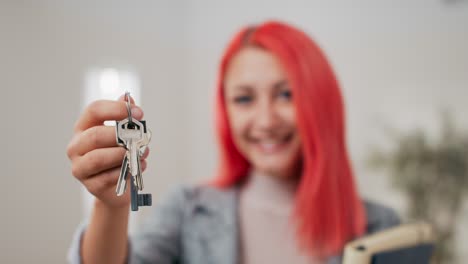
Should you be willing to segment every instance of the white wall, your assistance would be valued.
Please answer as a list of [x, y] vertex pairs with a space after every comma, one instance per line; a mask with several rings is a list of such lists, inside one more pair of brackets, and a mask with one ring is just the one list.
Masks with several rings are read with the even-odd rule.
[[[8, 151], [1, 154], [4, 177], [1, 208], [0, 263], [62, 263], [74, 228], [81, 219], [79, 183], [72, 178], [65, 150], [72, 133], [73, 124], [80, 111], [84, 75], [88, 67], [98, 66], [129, 65], [137, 70], [142, 82], [142, 102], [148, 122], [154, 136], [151, 146], [150, 166], [145, 175], [145, 190], [153, 193], [155, 199], [171, 185], [181, 181], [197, 181], [211, 176], [216, 162], [216, 153], [212, 124], [212, 103], [216, 69], [221, 51], [232, 34], [242, 25], [270, 18], [279, 18], [296, 24], [314, 37], [328, 54], [343, 88], [348, 112], [349, 144], [361, 192], [366, 196], [393, 206], [402, 211], [404, 204], [400, 196], [389, 188], [389, 184], [383, 177], [363, 168], [365, 154], [369, 144], [384, 142], [381, 120], [404, 130], [420, 124], [435, 134], [437, 126], [437, 109], [447, 105], [456, 112], [459, 121], [468, 127], [468, 121], [464, 116], [468, 106], [465, 102], [468, 97], [468, 3], [442, 4], [449, 1], [357, 1], [310, 1], [266, 2], [254, 1], [31, 1], [0, 1], [0, 76], [2, 96], [1, 112], [8, 123], [2, 126], [2, 148]], [[460, 228], [459, 237], [465, 238], [465, 249], [468, 230]]]

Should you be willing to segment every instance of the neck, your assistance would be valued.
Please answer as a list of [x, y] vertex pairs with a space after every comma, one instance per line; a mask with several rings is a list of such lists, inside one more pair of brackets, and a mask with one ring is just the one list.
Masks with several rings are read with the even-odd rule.
[[245, 197], [250, 200], [260, 203], [268, 207], [273, 207], [282, 210], [289, 210], [294, 203], [295, 195], [299, 181], [299, 177], [278, 177], [255, 170], [252, 170], [243, 187]]

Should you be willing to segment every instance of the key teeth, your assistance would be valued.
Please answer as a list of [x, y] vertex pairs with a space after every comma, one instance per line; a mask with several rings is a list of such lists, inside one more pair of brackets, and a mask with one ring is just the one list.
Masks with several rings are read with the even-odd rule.
[[151, 206], [152, 204], [152, 195], [150, 194], [138, 194], [138, 206]]

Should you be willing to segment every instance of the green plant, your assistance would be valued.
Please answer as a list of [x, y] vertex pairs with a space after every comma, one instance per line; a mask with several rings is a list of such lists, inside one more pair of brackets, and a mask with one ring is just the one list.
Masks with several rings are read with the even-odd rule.
[[456, 262], [454, 255], [454, 231], [465, 197], [468, 192], [468, 133], [460, 131], [455, 127], [451, 117], [448, 113], [443, 113], [442, 118], [440, 133], [437, 139], [431, 140], [423, 130], [418, 129], [405, 133], [393, 133], [392, 138], [393, 149], [384, 151], [380, 148], [375, 148], [370, 152], [369, 165], [373, 168], [384, 169], [390, 175], [393, 186], [403, 193], [407, 200], [408, 205], [406, 214], [409, 219], [424, 220], [432, 224], [437, 234], [437, 243], [432, 263], [452, 263]]

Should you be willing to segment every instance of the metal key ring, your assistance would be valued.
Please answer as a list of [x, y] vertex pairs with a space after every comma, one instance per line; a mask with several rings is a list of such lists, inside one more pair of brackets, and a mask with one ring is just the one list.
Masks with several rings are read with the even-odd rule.
[[127, 92], [126, 91], [125, 96], [126, 106], [128, 114], [128, 118], [129, 122], [130, 123], [132, 124], [133, 122], [131, 112], [130, 100], [129, 95], [131, 93]]

